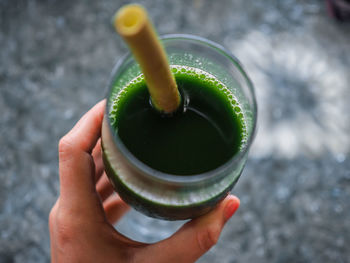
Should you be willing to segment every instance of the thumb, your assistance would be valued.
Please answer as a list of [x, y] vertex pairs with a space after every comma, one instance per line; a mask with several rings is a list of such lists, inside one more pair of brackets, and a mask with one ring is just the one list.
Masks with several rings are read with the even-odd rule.
[[232, 195], [228, 195], [213, 211], [205, 215], [192, 220], [179, 229], [174, 235], [167, 239], [153, 245], [149, 246], [147, 250], [155, 257], [155, 262], [194, 262], [214, 245], [217, 243], [221, 232], [225, 224], [238, 208], [240, 204], [240, 200], [236, 197]]

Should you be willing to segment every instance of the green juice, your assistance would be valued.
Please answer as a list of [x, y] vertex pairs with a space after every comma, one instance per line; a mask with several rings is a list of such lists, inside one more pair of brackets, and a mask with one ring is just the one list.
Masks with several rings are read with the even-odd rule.
[[[240, 102], [232, 91], [234, 87], [228, 88], [217, 78], [209, 73], [197, 68], [186, 66], [170, 65], [181, 94], [182, 103], [178, 110], [170, 116], [164, 115], [155, 110], [152, 106], [145, 79], [142, 74], [133, 74], [133, 78], [126, 83], [115, 82], [112, 87], [107, 108], [108, 115], [103, 124], [102, 133], [102, 140], [103, 156], [106, 173], [118, 194], [123, 200], [137, 210], [151, 217], [173, 220], [193, 218], [209, 212], [219, 201], [223, 199], [236, 183], [240, 176], [246, 160], [246, 149], [248, 137], [247, 126], [250, 120], [245, 118]], [[120, 75], [129, 77], [128, 73], [124, 72]]]
[[204, 173], [217, 168], [224, 164], [240, 150], [245, 140], [245, 122], [237, 100], [231, 92], [219, 81], [210, 74], [200, 70], [187, 67], [171, 66], [182, 98], [182, 103], [178, 111], [170, 116], [162, 115], [152, 107], [146, 83], [142, 75], [138, 76], [119, 92], [113, 103], [113, 109], [110, 113], [110, 117], [112, 126], [127, 149], [141, 162], [154, 169], [165, 173], [184, 176]]

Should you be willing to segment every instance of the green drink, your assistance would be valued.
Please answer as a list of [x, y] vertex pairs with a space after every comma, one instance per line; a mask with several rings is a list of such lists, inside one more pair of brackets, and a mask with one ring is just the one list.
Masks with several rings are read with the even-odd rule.
[[206, 72], [192, 68], [179, 66], [172, 68], [183, 99], [183, 103], [177, 112], [168, 117], [160, 114], [150, 104], [150, 97], [143, 75], [137, 77], [126, 87], [120, 93], [113, 103], [116, 107], [109, 116], [114, 119], [113, 127], [124, 144], [135, 157], [148, 166], [165, 173], [180, 175], [189, 175], [207, 172], [224, 164], [238, 152], [245, 137], [245, 122], [233, 94], [226, 88], [218, 89], [219, 81]]
[[172, 220], [192, 218], [210, 211], [230, 190], [237, 181], [242, 171], [255, 127], [256, 115], [256, 106], [251, 84], [239, 64], [222, 49], [209, 41], [189, 36], [178, 36], [165, 39], [164, 43], [175, 78], [182, 97], [181, 107], [171, 116], [165, 116], [153, 109], [144, 78], [132, 57], [127, 57], [118, 65], [110, 86], [107, 108], [107, 115], [104, 122], [102, 134], [103, 155], [107, 174], [121, 198], [138, 210], [150, 216]]

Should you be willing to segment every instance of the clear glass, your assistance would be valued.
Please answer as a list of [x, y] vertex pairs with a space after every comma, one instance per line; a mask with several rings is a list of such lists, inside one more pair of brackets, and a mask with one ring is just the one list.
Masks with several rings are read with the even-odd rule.
[[245, 121], [247, 137], [239, 152], [223, 165], [209, 172], [194, 175], [182, 176], [160, 172], [144, 164], [134, 157], [123, 144], [118, 135], [111, 126], [109, 115], [112, 109], [113, 100], [120, 90], [136, 77], [141, 74], [141, 70], [131, 54], [128, 54], [119, 61], [113, 70], [108, 89], [106, 115], [103, 123], [102, 134], [102, 142], [106, 172], [111, 182], [122, 199], [128, 203], [134, 208], [144, 214], [152, 217], [170, 220], [182, 220], [197, 217], [210, 211], [218, 202], [224, 198], [233, 187], [239, 178], [246, 161], [248, 152], [254, 136], [256, 127], [257, 109], [253, 86], [238, 60], [221, 46], [213, 42], [199, 37], [188, 35], [168, 35], [161, 38], [167, 53], [170, 65], [178, 65], [196, 68], [208, 72], [222, 82], [236, 97]]

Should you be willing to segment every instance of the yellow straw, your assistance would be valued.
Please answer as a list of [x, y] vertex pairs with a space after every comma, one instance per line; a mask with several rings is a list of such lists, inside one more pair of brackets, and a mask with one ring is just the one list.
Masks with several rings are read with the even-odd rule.
[[139, 64], [144, 75], [154, 107], [161, 112], [170, 113], [174, 112], [180, 104], [180, 96], [174, 77], [171, 73], [166, 54], [149, 19], [146, 11], [141, 5], [131, 4], [125, 6], [118, 10], [114, 18], [114, 25], [116, 30], [122, 37], [128, 45], [136, 60]]

